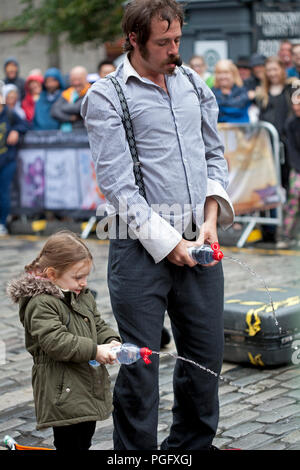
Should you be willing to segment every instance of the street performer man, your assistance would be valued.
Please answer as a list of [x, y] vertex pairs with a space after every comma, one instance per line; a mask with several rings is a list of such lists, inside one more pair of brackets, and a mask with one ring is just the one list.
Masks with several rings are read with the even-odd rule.
[[[126, 223], [132, 236], [118, 236], [110, 239], [108, 267], [108, 284], [113, 312], [123, 341], [159, 351], [165, 311], [169, 314], [175, 343], [179, 355], [189, 358], [220, 374], [223, 352], [223, 273], [221, 263], [216, 261], [206, 266], [199, 265], [189, 256], [187, 248], [217, 241], [217, 222], [225, 229], [233, 223], [233, 210], [226, 191], [228, 172], [223, 153], [224, 149], [217, 130], [218, 107], [212, 93], [199, 76], [188, 67], [180, 67], [179, 48], [182, 33], [183, 13], [181, 6], [174, 0], [132, 0], [125, 9], [123, 21], [127, 55], [116, 71], [93, 85], [84, 99], [81, 112], [86, 125], [99, 185], [109, 205], [115, 208], [118, 225]], [[158, 374], [159, 356], [151, 355], [152, 364], [146, 366], [143, 361], [121, 366], [114, 390], [114, 450], [157, 450], [157, 436], [159, 393]], [[164, 450], [211, 450], [219, 419], [218, 382], [216, 377], [186, 362], [177, 361], [174, 371], [174, 392], [173, 421], [169, 435], [160, 446]], [[187, 236], [186, 229], [187, 221], [196, 227], [197, 237]], [[132, 132], [128, 132], [131, 120]]]

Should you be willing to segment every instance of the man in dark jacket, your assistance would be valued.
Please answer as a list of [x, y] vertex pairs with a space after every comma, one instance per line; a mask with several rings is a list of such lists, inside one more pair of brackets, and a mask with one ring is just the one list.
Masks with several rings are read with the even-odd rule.
[[70, 73], [70, 82], [71, 86], [64, 91], [59, 99], [54, 104], [51, 109], [51, 116], [59, 121], [61, 130], [66, 131], [70, 131], [76, 128], [82, 128], [84, 127], [80, 112], [81, 104], [84, 97], [90, 86], [90, 84], [87, 79], [87, 72], [85, 68], [80, 66], [75, 66]]
[[16, 85], [19, 91], [20, 99], [21, 102], [24, 99], [25, 95], [25, 81], [23, 78], [19, 77], [19, 64], [17, 60], [13, 57], [10, 57], [5, 60], [4, 65], [5, 76], [4, 81], [5, 84], [12, 84]]
[[255, 53], [251, 55], [249, 63], [251, 70], [252, 74], [249, 78], [244, 81], [244, 86], [245, 86], [247, 90], [255, 90], [259, 85], [260, 87], [264, 74], [266, 57], [263, 55]]

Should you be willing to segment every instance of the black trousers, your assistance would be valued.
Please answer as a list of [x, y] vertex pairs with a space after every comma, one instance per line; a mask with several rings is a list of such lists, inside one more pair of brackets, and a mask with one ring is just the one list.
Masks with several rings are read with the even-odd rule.
[[[119, 330], [123, 341], [133, 343], [141, 347], [146, 346], [155, 351], [159, 351], [165, 311], [169, 313], [174, 338], [179, 355], [193, 360], [217, 373], [221, 370], [223, 355], [223, 326], [224, 282], [221, 262], [212, 267], [196, 266], [192, 268], [187, 266], [179, 267], [165, 259], [157, 265], [138, 240], [111, 240], [108, 267], [108, 283], [113, 311], [117, 321]], [[157, 450], [157, 436], [159, 393], [158, 375], [159, 359], [158, 355], [151, 355], [152, 364], [147, 365], [141, 360], [131, 365], [121, 365], [114, 389], [114, 450]], [[173, 385], [174, 391], [173, 422], [168, 439], [163, 444], [163, 449], [201, 450], [209, 448], [216, 432], [219, 418], [218, 381], [216, 377], [191, 364], [178, 360], [174, 366]]]
[[54, 441], [54, 445], [56, 450], [63, 451], [83, 451], [88, 450], [91, 446], [92, 442], [92, 437], [95, 431], [96, 423], [95, 421], [89, 421], [76, 424], [70, 425], [65, 426], [53, 427]]

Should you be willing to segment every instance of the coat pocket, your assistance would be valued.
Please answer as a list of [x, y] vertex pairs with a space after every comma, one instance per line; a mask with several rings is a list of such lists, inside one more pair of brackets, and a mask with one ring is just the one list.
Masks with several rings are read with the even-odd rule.
[[110, 398], [111, 392], [110, 390], [111, 382], [109, 375], [105, 366], [102, 365], [93, 370], [93, 393], [95, 397], [96, 398], [105, 401]]
[[64, 364], [61, 364], [58, 376], [58, 380], [56, 386], [56, 397], [55, 404], [58, 406], [62, 405], [70, 396], [73, 390], [73, 387], [71, 382], [71, 378], [67, 368]]

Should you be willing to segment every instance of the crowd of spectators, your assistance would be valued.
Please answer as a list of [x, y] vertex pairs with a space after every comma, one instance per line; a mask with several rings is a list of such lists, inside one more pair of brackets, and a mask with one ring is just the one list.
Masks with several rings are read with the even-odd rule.
[[80, 108], [82, 100], [87, 91], [93, 82], [100, 78], [104, 77], [109, 73], [115, 70], [113, 63], [106, 60], [101, 62], [98, 66], [97, 73], [89, 74], [85, 67], [79, 66], [72, 68], [67, 76], [63, 76], [60, 70], [56, 68], [50, 68], [43, 74], [40, 69], [35, 69], [30, 72], [25, 80], [19, 76], [19, 64], [15, 58], [11, 57], [4, 62], [4, 85], [2, 93], [6, 106], [16, 113], [19, 117], [25, 121], [28, 129], [35, 130], [57, 130], [70, 131], [84, 126], [80, 114]]
[[[283, 41], [276, 56], [268, 57], [256, 53], [248, 57], [239, 57], [236, 62], [228, 59], [221, 59], [215, 66], [213, 72], [209, 72], [203, 56], [193, 55], [188, 64], [197, 73], [212, 90], [219, 106], [219, 122], [242, 123], [254, 123], [260, 121], [266, 121], [274, 125], [285, 148], [285, 162], [281, 164], [282, 186], [286, 189], [287, 197], [283, 230], [277, 245], [284, 248], [295, 244], [292, 234], [299, 208], [300, 192], [300, 143], [299, 139], [300, 107], [300, 98], [297, 92], [300, 76], [300, 44], [292, 44], [288, 41]], [[0, 209], [0, 236], [7, 234], [6, 220], [9, 213], [9, 201], [4, 190], [3, 181], [8, 189], [15, 170], [15, 156], [16, 148], [22, 134], [29, 130], [53, 130], [70, 131], [83, 128], [84, 124], [80, 114], [81, 102], [92, 83], [114, 71], [114, 63], [108, 60], [100, 62], [95, 73], [89, 73], [84, 66], [77, 66], [71, 69], [68, 75], [64, 76], [59, 69], [52, 67], [44, 73], [39, 69], [31, 70], [26, 79], [20, 78], [18, 61], [13, 57], [8, 57], [4, 64], [4, 84], [0, 98], [0, 182], [1, 186]], [[275, 232], [272, 241], [277, 241]]]
[[[300, 86], [300, 44], [293, 44], [285, 40], [280, 45], [277, 55], [268, 57], [256, 53], [249, 57], [240, 57], [235, 63], [231, 60], [221, 60], [216, 64], [213, 72], [208, 79], [204, 59], [200, 56], [194, 56], [190, 59], [189, 66], [199, 74], [214, 93], [219, 107], [219, 122], [242, 123], [255, 123], [259, 121], [264, 121], [273, 125], [277, 131], [284, 150], [285, 159], [281, 164], [281, 184], [286, 192], [286, 202], [284, 206], [284, 218], [282, 231], [277, 233], [275, 226], [263, 226], [263, 236], [265, 241], [277, 242], [278, 248], [287, 248], [295, 245], [297, 241], [293, 236], [295, 226], [300, 209], [300, 98], [299, 94]], [[271, 214], [275, 215], [274, 209]]]
[[29, 130], [40, 131], [62, 130], [66, 132], [83, 128], [83, 121], [80, 114], [80, 109], [82, 100], [92, 83], [98, 79], [102, 78], [115, 69], [113, 63], [109, 61], [103, 61], [98, 65], [97, 73], [89, 74], [83, 66], [77, 66], [71, 69], [69, 74], [65, 77], [58, 68], [50, 68], [43, 74], [40, 69], [33, 69], [24, 80], [19, 75], [19, 63], [14, 57], [9, 57], [4, 64], [4, 75], [3, 84], [0, 90], [0, 185], [1, 189], [0, 196], [0, 236], [7, 235], [8, 231], [7, 225], [11, 202], [10, 198], [12, 181], [16, 173], [16, 163], [17, 148], [23, 135]]

